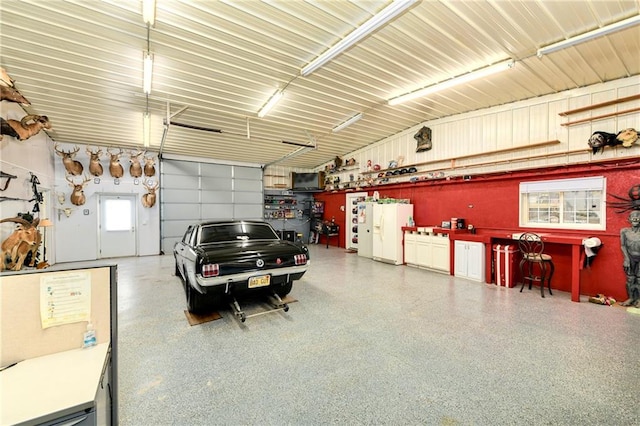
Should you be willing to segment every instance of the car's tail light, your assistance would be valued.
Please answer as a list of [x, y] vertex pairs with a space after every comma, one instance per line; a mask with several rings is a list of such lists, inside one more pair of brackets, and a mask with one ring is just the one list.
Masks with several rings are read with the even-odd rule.
[[298, 254], [294, 256], [296, 266], [297, 265], [301, 265], [306, 264], [307, 260], [307, 258], [305, 254]]
[[205, 278], [214, 277], [219, 275], [219, 265], [217, 264], [204, 264], [202, 268], [202, 276]]

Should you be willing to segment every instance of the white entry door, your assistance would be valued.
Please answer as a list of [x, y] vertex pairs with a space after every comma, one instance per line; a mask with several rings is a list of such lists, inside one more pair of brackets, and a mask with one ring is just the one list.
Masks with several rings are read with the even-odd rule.
[[100, 195], [100, 227], [99, 250], [99, 258], [104, 258], [134, 256], [137, 254], [136, 245], [136, 195]]

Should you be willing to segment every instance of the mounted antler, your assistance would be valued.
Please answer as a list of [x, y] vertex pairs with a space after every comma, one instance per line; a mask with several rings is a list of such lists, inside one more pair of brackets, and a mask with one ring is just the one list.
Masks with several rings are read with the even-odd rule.
[[85, 177], [82, 183], [76, 184], [73, 180], [66, 176], [66, 179], [73, 188], [72, 192], [70, 196], [70, 202], [75, 205], [78, 206], [84, 205], [86, 201], [85, 195], [83, 191], [84, 187], [91, 179], [90, 177]]
[[145, 176], [149, 177], [153, 177], [154, 176], [156, 172], [155, 167], [155, 158], [152, 156], [147, 157], [145, 154], [144, 158], [145, 164], [144, 168], [144, 172]]
[[102, 152], [98, 147], [95, 152], [88, 147], [86, 149], [87, 154], [90, 156], [89, 165], [89, 170], [90, 174], [97, 177], [102, 176], [103, 172], [103, 167], [100, 161], [100, 157]]
[[67, 152], [58, 148], [57, 142], [54, 146], [55, 151], [62, 159], [63, 164], [66, 170], [69, 174], [74, 176], [82, 174], [84, 169], [82, 164], [78, 161], [74, 159], [80, 148], [76, 146], [74, 150]]
[[113, 153], [107, 148], [107, 152], [110, 156], [110, 161], [109, 170], [112, 177], [117, 179], [123, 177], [124, 173], [123, 167], [120, 163], [120, 156], [124, 152], [120, 148], [118, 153]]
[[138, 178], [142, 176], [143, 170], [141, 162], [140, 156], [144, 154], [144, 151], [131, 151], [130, 156], [130, 160], [131, 164], [129, 170], [131, 177]]
[[2, 135], [8, 135], [20, 140], [25, 140], [35, 135], [43, 129], [51, 129], [52, 127], [50, 122], [47, 116], [33, 115], [26, 115], [19, 121], [11, 119], [6, 120], [0, 117], [0, 140], [2, 139]]
[[148, 192], [142, 196], [141, 202], [144, 207], [150, 208], [154, 206], [156, 202], [156, 191], [159, 186], [159, 181], [156, 181], [155, 185], [151, 186], [147, 182], [154, 182], [151, 180], [143, 182], [143, 186], [147, 189]]

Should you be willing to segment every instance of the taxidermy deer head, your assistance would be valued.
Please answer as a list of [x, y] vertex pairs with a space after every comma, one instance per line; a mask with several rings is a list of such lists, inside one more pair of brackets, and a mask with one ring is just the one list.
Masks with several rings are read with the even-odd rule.
[[110, 159], [109, 170], [112, 177], [117, 179], [123, 177], [124, 173], [123, 167], [120, 163], [120, 155], [124, 152], [120, 148], [118, 153], [112, 153], [108, 148], [106, 152], [110, 155]]
[[154, 176], [156, 172], [155, 167], [155, 160], [153, 156], [147, 157], [145, 154], [144, 161], [145, 161], [144, 172], [145, 176], [150, 177]]
[[95, 152], [88, 147], [86, 149], [87, 154], [90, 156], [89, 165], [89, 170], [90, 174], [97, 177], [102, 176], [103, 172], [103, 167], [100, 161], [100, 157], [102, 152], [98, 147]]
[[76, 184], [72, 179], [66, 178], [70, 185], [73, 189], [70, 198], [71, 203], [77, 206], [80, 206], [85, 204], [86, 199], [85, 195], [83, 191], [84, 187], [91, 179], [90, 177], [85, 177], [82, 183]]
[[78, 161], [74, 159], [80, 148], [76, 146], [74, 150], [67, 152], [58, 148], [57, 142], [54, 146], [54, 149], [57, 155], [59, 155], [62, 159], [63, 164], [66, 170], [69, 174], [74, 176], [82, 174], [83, 170], [82, 164]]
[[157, 182], [152, 186], [149, 185], [154, 181], [150, 180], [144, 182], [143, 185], [147, 190], [148, 192], [142, 196], [141, 202], [144, 207], [150, 208], [154, 206], [156, 202], [156, 191], [159, 186], [159, 182]]
[[142, 151], [131, 151], [130, 156], [130, 160], [131, 164], [129, 170], [131, 177], [138, 178], [142, 176], [143, 169], [142, 168], [140, 156], [145, 153]]

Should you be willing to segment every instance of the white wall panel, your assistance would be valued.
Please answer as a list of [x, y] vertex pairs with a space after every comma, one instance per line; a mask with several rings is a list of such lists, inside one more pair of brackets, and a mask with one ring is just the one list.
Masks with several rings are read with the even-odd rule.
[[[425, 122], [356, 152], [363, 171], [366, 167], [366, 160], [371, 159], [373, 164], [380, 164], [384, 170], [396, 151], [401, 151], [404, 143], [407, 147], [407, 166], [417, 164], [420, 173], [437, 170], [449, 175], [515, 170], [527, 168], [577, 163], [638, 156], [640, 144], [636, 143], [632, 148], [605, 148], [604, 152], [592, 155], [587, 143], [592, 133], [597, 130], [615, 133], [626, 128], [640, 129], [640, 114], [636, 112], [565, 126], [567, 122], [594, 117], [611, 112], [618, 112], [639, 107], [640, 100], [628, 102], [564, 116], [558, 114], [568, 111], [630, 96], [640, 94], [640, 76], [630, 78], [530, 99], [487, 109]], [[415, 149], [415, 140], [411, 137], [422, 125], [432, 129], [433, 150], [410, 155], [409, 148]], [[455, 161], [456, 167], [451, 168], [451, 159], [472, 153], [481, 156]], [[558, 139], [559, 144], [539, 147], [533, 145]], [[513, 151], [494, 154], [490, 151], [514, 148]], [[411, 177], [407, 176], [391, 180], [398, 183]], [[345, 174], [341, 180], [349, 179]]]
[[549, 135], [548, 123], [549, 121], [549, 108], [547, 103], [542, 103], [537, 105], [532, 105], [529, 109], [529, 113], [530, 133], [527, 141], [529, 142], [550, 140]]

